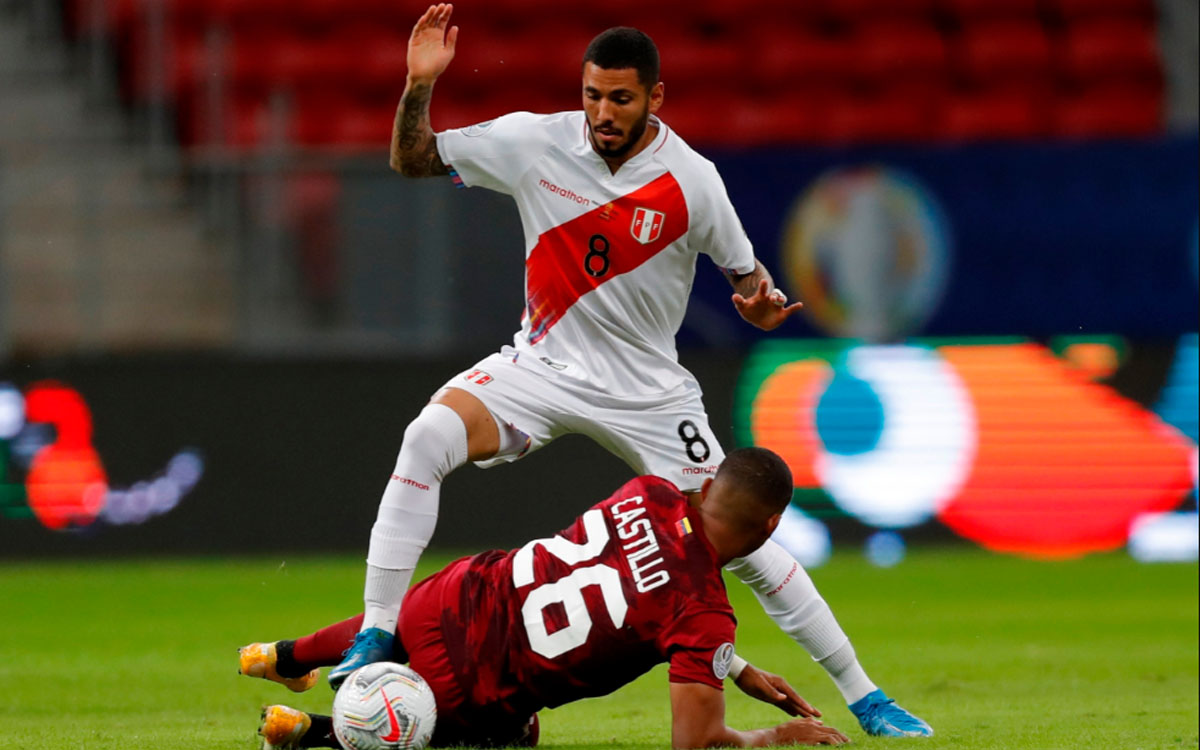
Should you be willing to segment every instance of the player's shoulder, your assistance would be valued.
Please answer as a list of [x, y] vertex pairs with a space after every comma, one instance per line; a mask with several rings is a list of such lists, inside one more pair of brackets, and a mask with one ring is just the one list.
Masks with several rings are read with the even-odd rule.
[[519, 139], [530, 143], [543, 142], [548, 144], [566, 142], [570, 133], [575, 131], [578, 112], [562, 112], [546, 114], [523, 111], [515, 111], [500, 116], [494, 119], [463, 128], [459, 132], [466, 136]]
[[693, 192], [701, 192], [723, 186], [723, 181], [715, 164], [709, 159], [698, 152], [664, 121], [660, 120], [667, 132], [660, 149], [655, 155], [657, 160], [667, 169], [674, 174], [682, 187]]
[[720, 179], [715, 163], [697, 151], [676, 131], [664, 120], [659, 120], [660, 125], [664, 126], [667, 131], [662, 143], [656, 154], [657, 158], [674, 169], [680, 169], [702, 174]]

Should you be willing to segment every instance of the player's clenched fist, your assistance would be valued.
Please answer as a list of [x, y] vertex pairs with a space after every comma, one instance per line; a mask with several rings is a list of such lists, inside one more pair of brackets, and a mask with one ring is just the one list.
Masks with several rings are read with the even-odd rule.
[[818, 720], [809, 718], [801, 718], [790, 721], [776, 728], [778, 744], [833, 745], [842, 745], [850, 742], [850, 738], [834, 728], [825, 725]]
[[453, 5], [444, 3], [430, 7], [415, 24], [409, 44], [407, 56], [408, 75], [411, 82], [432, 83], [448, 66], [454, 55], [458, 31], [458, 26], [447, 28], [453, 9]]

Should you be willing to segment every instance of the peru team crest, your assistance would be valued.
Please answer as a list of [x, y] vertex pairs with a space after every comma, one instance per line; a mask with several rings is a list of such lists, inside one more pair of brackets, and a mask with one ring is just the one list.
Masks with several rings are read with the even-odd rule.
[[665, 213], [641, 207], [637, 207], [634, 212], [630, 230], [633, 237], [641, 244], [648, 244], [654, 241], [660, 236], [665, 220]]

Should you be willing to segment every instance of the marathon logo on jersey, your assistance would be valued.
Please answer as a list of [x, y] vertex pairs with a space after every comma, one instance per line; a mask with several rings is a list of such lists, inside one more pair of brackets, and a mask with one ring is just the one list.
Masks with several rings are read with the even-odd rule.
[[655, 241], [660, 236], [665, 220], [665, 213], [641, 207], [637, 207], [634, 212], [630, 230], [633, 237], [641, 244], [648, 244]]
[[539, 179], [538, 186], [555, 194], [584, 206], [592, 206], [592, 201], [585, 197], [577, 194], [568, 188], [557, 185], [545, 179]]
[[719, 465], [706, 465], [708, 466], [694, 467], [683, 467], [682, 472], [685, 476], [692, 475], [715, 475]]
[[637, 591], [644, 593], [668, 583], [670, 579], [669, 573], [661, 567], [665, 562], [649, 518], [639, 518], [647, 513], [645, 507], [634, 507], [623, 512], [620, 507], [633, 504], [640, 506], [645, 499], [641, 496], [634, 496], [615, 503], [609, 508], [616, 525], [617, 535], [622, 542], [621, 549], [628, 563]]

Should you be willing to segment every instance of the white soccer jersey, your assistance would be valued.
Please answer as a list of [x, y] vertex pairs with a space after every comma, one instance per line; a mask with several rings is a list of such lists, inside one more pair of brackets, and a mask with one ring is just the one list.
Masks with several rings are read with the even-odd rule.
[[677, 361], [675, 338], [687, 307], [698, 252], [708, 254], [718, 266], [743, 274], [754, 270], [754, 253], [713, 164], [695, 152], [660, 120], [654, 141], [619, 168], [615, 176], [591, 145], [583, 111], [544, 115], [519, 112], [492, 121], [437, 134], [437, 150], [458, 185], [485, 187], [513, 196], [520, 213], [526, 241], [525, 312], [514, 342], [519, 353], [545, 361], [562, 374], [616, 396], [663, 393], [693, 378]]

